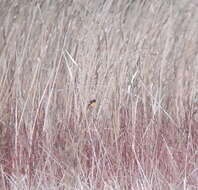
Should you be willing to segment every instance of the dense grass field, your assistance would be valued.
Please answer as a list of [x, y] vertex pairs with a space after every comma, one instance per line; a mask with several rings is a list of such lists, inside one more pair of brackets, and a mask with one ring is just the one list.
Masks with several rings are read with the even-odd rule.
[[[198, 0], [40, 0], [36, 1], [24, 0], [0, 0], [0, 190], [176, 190], [198, 190]], [[95, 106], [89, 105], [90, 100], [96, 100]]]

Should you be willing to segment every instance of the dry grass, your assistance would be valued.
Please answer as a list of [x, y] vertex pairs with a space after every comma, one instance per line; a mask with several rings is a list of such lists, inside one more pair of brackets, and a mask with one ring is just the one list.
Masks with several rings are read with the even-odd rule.
[[[43, 190], [47, 189], [82, 190], [102, 189], [107, 190], [178, 190], [198, 190], [198, 88], [198, 15], [197, 8], [198, 4], [196, 0], [153, 0], [149, 1], [141, 0], [112, 0], [106, 1], [98, 0], [73, 0], [58, 1], [42, 0], [37, 2], [21, 0], [1, 0], [0, 5], [0, 142], [1, 153], [0, 158], [0, 189], [24, 190], [31, 189]], [[91, 99], [97, 99], [97, 106], [87, 109], [87, 105]]]

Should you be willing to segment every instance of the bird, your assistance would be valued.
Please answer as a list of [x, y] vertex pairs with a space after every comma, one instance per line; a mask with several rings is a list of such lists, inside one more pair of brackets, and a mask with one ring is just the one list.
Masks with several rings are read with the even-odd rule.
[[96, 99], [92, 99], [92, 101], [91, 99], [87, 107], [88, 109], [92, 107], [94, 107], [98, 104], [96, 104]]

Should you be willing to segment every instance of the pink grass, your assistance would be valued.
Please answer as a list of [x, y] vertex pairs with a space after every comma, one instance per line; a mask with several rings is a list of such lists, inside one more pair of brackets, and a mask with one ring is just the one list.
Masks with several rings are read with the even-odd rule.
[[[0, 190], [54, 189], [67, 190], [92, 190], [96, 189], [113, 190], [175, 190], [179, 189], [188, 190], [194, 190], [198, 188], [198, 157], [197, 80], [198, 73], [197, 58], [197, 21], [196, 0], [156, 1], [129, 1], [125, 0], [111, 1], [65, 1], [15, 2], [3, 0], [0, 4], [0, 19], [1, 23], [0, 38], [0, 171]], [[97, 106], [87, 109], [88, 104], [91, 99], [96, 99]]]

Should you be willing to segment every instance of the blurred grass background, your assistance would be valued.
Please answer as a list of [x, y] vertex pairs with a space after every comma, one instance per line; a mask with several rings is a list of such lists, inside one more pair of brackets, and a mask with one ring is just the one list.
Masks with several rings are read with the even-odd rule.
[[[194, 0], [177, 0], [173, 1], [153, 0], [149, 1], [141, 0], [61, 0], [54, 1], [46, 0], [34, 1], [14, 0], [0, 0], [0, 158], [0, 189], [68, 189], [103, 189], [108, 190], [135, 189], [139, 190], [152, 189], [169, 189], [173, 190], [182, 189], [198, 189], [198, 184], [198, 89], [198, 34], [198, 2]], [[96, 99], [97, 106], [90, 109], [86, 107], [92, 99]]]

